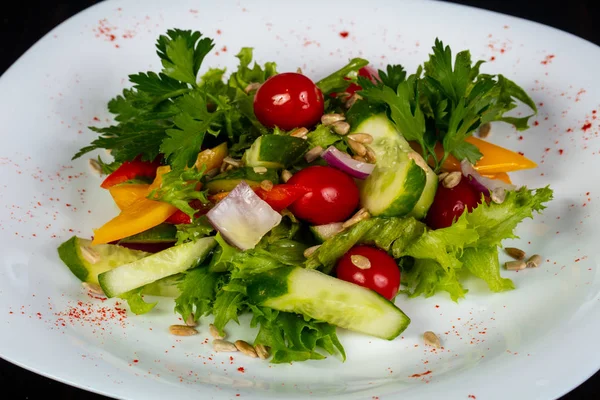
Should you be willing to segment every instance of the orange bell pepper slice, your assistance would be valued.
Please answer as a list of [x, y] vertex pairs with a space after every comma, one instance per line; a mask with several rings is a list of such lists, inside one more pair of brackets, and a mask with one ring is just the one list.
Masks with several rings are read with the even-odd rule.
[[125, 184], [111, 187], [109, 191], [118, 208], [121, 210], [125, 209], [139, 199], [147, 196], [149, 192], [150, 184]]
[[[108, 222], [98, 229], [94, 231], [94, 236], [92, 244], [105, 244], [142, 232], [160, 224], [166, 220], [179, 209], [167, 203], [151, 200], [144, 196], [138, 199], [122, 210], [120, 214]], [[162, 180], [162, 176], [170, 171], [170, 167], [165, 166], [157, 168], [156, 177], [154, 181], [148, 188], [147, 195], [153, 190], [160, 187]]]
[[[484, 140], [474, 137], [470, 137], [465, 140], [474, 145], [479, 149], [483, 156], [473, 167], [481, 174], [493, 174], [510, 172], [519, 170], [537, 168], [536, 163], [517, 153]], [[454, 156], [449, 155], [440, 169], [446, 172], [461, 171], [460, 163]], [[441, 159], [444, 153], [442, 145], [438, 143], [435, 148], [436, 156]], [[411, 142], [411, 147], [420, 153], [420, 147], [417, 143]], [[430, 165], [433, 163], [430, 159]]]

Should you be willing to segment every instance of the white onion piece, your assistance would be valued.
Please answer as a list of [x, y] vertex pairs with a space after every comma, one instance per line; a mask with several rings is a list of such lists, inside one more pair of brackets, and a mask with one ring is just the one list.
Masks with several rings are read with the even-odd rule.
[[465, 159], [461, 163], [461, 169], [463, 176], [469, 179], [469, 183], [476, 189], [481, 192], [486, 194], [500, 188], [509, 191], [515, 190], [516, 186], [502, 181], [497, 179], [491, 179], [483, 176], [476, 171], [474, 167], [469, 161]]
[[333, 146], [330, 146], [320, 155], [330, 166], [338, 169], [357, 179], [366, 179], [373, 171], [375, 167], [375, 164], [368, 163], [355, 160], [348, 154], [339, 150]]
[[242, 250], [254, 248], [265, 234], [267, 233], [281, 222], [282, 218], [281, 214], [275, 211], [263, 200], [258, 196], [246, 182], [242, 181], [225, 198], [218, 202], [219, 203], [206, 214], [209, 221], [218, 232], [232, 245]]

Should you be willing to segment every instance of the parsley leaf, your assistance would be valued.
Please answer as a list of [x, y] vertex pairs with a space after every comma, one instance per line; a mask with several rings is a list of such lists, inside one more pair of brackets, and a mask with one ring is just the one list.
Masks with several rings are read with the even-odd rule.
[[204, 169], [200, 170], [194, 168], [190, 169], [180, 170], [175, 169], [162, 176], [162, 182], [160, 188], [153, 190], [148, 196], [149, 199], [169, 203], [185, 213], [193, 219], [198, 210], [189, 205], [192, 200], [199, 200], [202, 204], [207, 204], [206, 192], [197, 190], [196, 187], [203, 177]]
[[172, 78], [162, 73], [158, 74], [151, 72], [140, 73], [129, 76], [130, 82], [134, 83], [134, 88], [138, 90], [138, 92], [144, 92], [158, 97], [158, 99], [153, 99], [153, 102], [157, 103], [163, 100], [174, 97], [187, 92], [190, 91], [189, 86], [185, 83]]
[[194, 86], [196, 85], [196, 78], [203, 60], [207, 54], [211, 51], [214, 46], [213, 40], [209, 38], [202, 38], [202, 34], [196, 31], [175, 29], [167, 30], [167, 35], [162, 35], [158, 38], [156, 46], [158, 55], [161, 59], [163, 67], [163, 74], [168, 76], [176, 80], [188, 83]]
[[327, 76], [316, 83], [316, 85], [322, 90], [324, 97], [335, 92], [344, 92], [352, 82], [356, 81], [358, 72], [359, 69], [368, 65], [368, 61], [360, 58], [352, 58], [347, 65]]

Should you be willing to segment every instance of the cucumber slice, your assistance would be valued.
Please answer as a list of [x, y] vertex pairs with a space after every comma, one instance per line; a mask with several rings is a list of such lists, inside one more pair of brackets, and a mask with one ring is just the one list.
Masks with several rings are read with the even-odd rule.
[[215, 245], [217, 241], [212, 237], [206, 237], [193, 242], [185, 243], [148, 256], [144, 258], [103, 273], [98, 276], [99, 283], [107, 297], [114, 297], [129, 291], [151, 283], [171, 275], [177, 274], [195, 266], [205, 258]]
[[250, 186], [254, 188], [260, 186], [260, 182], [264, 180], [269, 180], [274, 183], [277, 183], [279, 178], [276, 170], [272, 169], [268, 169], [266, 173], [256, 173], [252, 167], [244, 167], [246, 168], [241, 168], [217, 175], [206, 183], [205, 187], [211, 194], [233, 190], [241, 181], [245, 181]]
[[302, 157], [309, 149], [309, 145], [306, 140], [292, 136], [282, 135], [265, 135], [259, 137], [245, 153], [242, 159], [245, 165], [253, 167], [263, 166], [269, 168], [285, 168], [299, 161]]
[[370, 145], [375, 152], [377, 161], [375, 170], [361, 185], [361, 203], [373, 216], [405, 216], [413, 210], [421, 197], [426, 184], [426, 174], [424, 169], [418, 165], [417, 153], [412, 150], [410, 146], [384, 114], [378, 114], [362, 121], [353, 131], [363, 133], [367, 133], [373, 136], [373, 141]]
[[[425, 164], [425, 162], [421, 156], [417, 154], [417, 155], [420, 160], [416, 163], [426, 171], [426, 180], [425, 187], [420, 198], [412, 211], [407, 215], [418, 219], [423, 219], [433, 202], [438, 185], [438, 176], [430, 167]], [[422, 164], [420, 163], [422, 159]]]
[[322, 243], [328, 239], [334, 236], [343, 230], [343, 223], [338, 222], [336, 223], [332, 223], [323, 225], [311, 226], [309, 228], [319, 243]]
[[406, 329], [410, 323], [410, 318], [391, 302], [372, 290], [347, 282], [332, 277], [320, 272], [297, 267], [284, 267], [255, 276], [247, 287], [247, 292], [252, 302], [281, 311], [294, 312], [350, 330], [389, 340], [393, 339]]
[[183, 274], [176, 274], [163, 278], [151, 283], [144, 286], [142, 290], [142, 295], [148, 295], [177, 298], [181, 293], [178, 287], [178, 285], [183, 278]]
[[142, 251], [129, 249], [116, 245], [110, 244], [92, 245], [92, 241], [74, 236], [58, 247], [58, 254], [60, 258], [77, 278], [84, 282], [93, 283], [98, 284], [98, 275], [105, 272], [113, 269], [121, 265], [130, 263], [146, 257], [150, 254]]
[[177, 229], [174, 225], [170, 224], [163, 223], [147, 230], [143, 232], [130, 236], [123, 239], [119, 240], [119, 243], [137, 243], [151, 244], [158, 243], [167, 243], [176, 242], [176, 237]]

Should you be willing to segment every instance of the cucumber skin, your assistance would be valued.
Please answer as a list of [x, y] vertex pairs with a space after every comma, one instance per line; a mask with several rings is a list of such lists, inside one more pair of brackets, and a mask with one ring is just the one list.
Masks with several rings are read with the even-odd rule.
[[146, 231], [139, 233], [135, 235], [119, 240], [119, 243], [168, 243], [176, 241], [176, 237], [177, 229], [174, 225], [170, 224], [163, 223]]
[[419, 200], [426, 183], [426, 173], [413, 161], [411, 161], [411, 165], [408, 170], [406, 179], [404, 181], [404, 186], [412, 189], [395, 198], [394, 202], [386, 208], [384, 212], [378, 215], [385, 217], [389, 217], [402, 216], [407, 214], [412, 210]]
[[274, 168], [285, 168], [297, 162], [309, 149], [309, 145], [306, 140], [292, 136], [282, 135], [263, 135], [256, 140], [248, 150], [244, 153], [243, 160], [246, 165], [254, 167], [258, 166], [262, 166]]
[[422, 194], [417, 203], [413, 209], [407, 216], [416, 218], [420, 220], [425, 217], [434, 200], [438, 185], [438, 177], [432, 169], [428, 167], [428, 171], [426, 173], [426, 180], [424, 189]]
[[[299, 267], [283, 267], [253, 276], [247, 287], [247, 294], [250, 300], [255, 304], [264, 305], [276, 309], [268, 301], [287, 295], [289, 290], [289, 277], [298, 269], [302, 269]], [[404, 318], [404, 323], [398, 326], [398, 329], [387, 336], [379, 336], [380, 338], [391, 341], [397, 337], [410, 325], [411, 321], [409, 317], [392, 302], [379, 294], [369, 289], [362, 288], [369, 291], [383, 302], [387, 303], [398, 311]], [[313, 270], [305, 270], [309, 273], [322, 274], [325, 278], [337, 280], [336, 278]], [[353, 285], [352, 283], [341, 281], [345, 284]], [[287, 309], [282, 311], [290, 312], [291, 310]], [[313, 318], [312, 314], [307, 316]]]
[[71, 271], [75, 276], [83, 282], [86, 282], [89, 274], [88, 270], [82, 262], [80, 258], [76, 258], [71, 256], [74, 249], [81, 258], [81, 252], [79, 248], [78, 239], [76, 236], [74, 236], [62, 244], [58, 248], [58, 253], [59, 257], [63, 262]]
[[247, 167], [238, 169], [218, 175], [213, 178], [206, 183], [205, 188], [211, 193], [215, 193], [233, 190], [241, 181], [245, 181], [250, 187], [258, 187], [263, 180], [269, 180], [274, 183], [278, 182], [279, 178], [276, 170], [270, 169], [265, 173], [261, 174], [254, 172], [253, 167]]
[[[124, 293], [138, 288], [143, 286], [150, 285], [163, 278], [180, 273], [194, 266], [195, 265], [190, 265], [184, 268], [182, 267], [173, 268], [172, 273], [164, 275], [150, 282], [144, 282], [141, 284], [134, 287], [131, 287], [117, 294], [112, 288], [114, 286], [111, 284], [112, 278], [111, 274], [118, 273], [119, 268], [127, 268], [132, 269], [131, 274], [140, 276], [139, 275], [147, 272], [140, 272], [139, 265], [132, 267], [130, 266], [139, 262], [138, 261], [123, 265], [115, 269], [106, 272], [99, 275], [98, 278], [99, 283], [105, 294], [109, 298], [115, 297]], [[144, 261], [147, 262], [148, 259], [152, 259], [159, 258], [164, 252], [175, 251], [176, 247], [187, 246], [191, 247], [201, 241], [205, 241], [211, 237], [206, 237], [194, 242], [185, 243], [181, 245], [164, 250], [146, 257]], [[216, 244], [216, 241], [212, 237], [212, 243], [208, 245], [207, 249], [194, 261], [197, 264], [202, 261], [210, 252]]]

